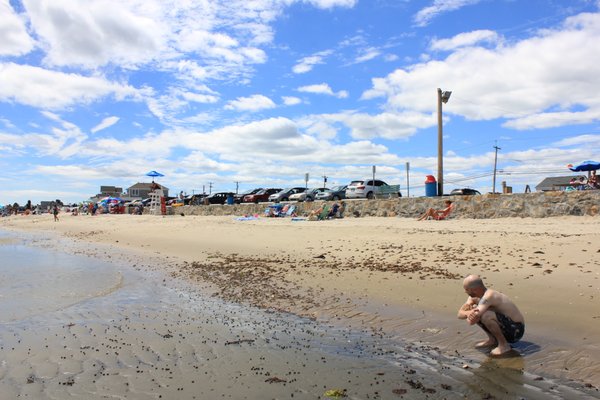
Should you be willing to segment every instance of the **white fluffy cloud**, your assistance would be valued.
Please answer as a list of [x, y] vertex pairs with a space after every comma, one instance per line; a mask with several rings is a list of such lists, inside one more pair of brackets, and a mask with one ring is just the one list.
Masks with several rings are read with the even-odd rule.
[[351, 137], [355, 139], [371, 139], [380, 137], [388, 139], [405, 139], [413, 135], [420, 129], [431, 127], [437, 124], [436, 114], [425, 114], [413, 112], [393, 113], [383, 113], [375, 115], [371, 115], [363, 113], [357, 113], [347, 112], [343, 113], [312, 115], [305, 117], [300, 120], [301, 125], [311, 133], [322, 137], [333, 138], [337, 132], [336, 125], [341, 124], [345, 126], [349, 129]]
[[155, 7], [141, 7], [141, 3], [136, 1], [126, 3], [108, 0], [98, 0], [81, 2], [75, 8], [70, 0], [24, 0], [23, 4], [27, 10], [32, 26], [46, 50], [46, 62], [55, 66], [79, 65], [91, 68], [109, 63], [128, 64], [132, 65], [151, 61], [167, 44], [167, 31], [161, 21]]
[[9, 3], [9, 0], [0, 0], [0, 36], [3, 40], [0, 40], [0, 56], [17, 56], [29, 53], [34, 48], [34, 42], [27, 32], [25, 24], [21, 17], [15, 13]]
[[140, 92], [129, 86], [111, 82], [101, 77], [87, 77], [75, 74], [51, 71], [38, 67], [8, 63], [0, 64], [0, 101], [12, 101], [44, 109], [59, 109], [76, 104], [89, 103], [100, 98], [111, 95], [118, 99], [131, 98], [139, 98]]
[[317, 94], [322, 94], [332, 96], [339, 98], [348, 98], [348, 91], [342, 90], [337, 92], [333, 92], [332, 88], [326, 83], [322, 83], [320, 84], [316, 84], [303, 86], [296, 89], [300, 92], [310, 93]]
[[275, 103], [269, 98], [263, 95], [256, 94], [248, 97], [240, 97], [235, 100], [230, 101], [225, 107], [225, 109], [241, 111], [259, 111], [264, 109], [268, 109], [276, 107]]
[[555, 126], [599, 120], [600, 104], [597, 94], [600, 90], [600, 81], [595, 79], [600, 61], [600, 14], [582, 14], [568, 19], [559, 29], [542, 31], [532, 37], [510, 45], [501, 45], [493, 49], [478, 47], [461, 48], [453, 52], [445, 60], [433, 60], [415, 65], [408, 69], [398, 69], [386, 77], [373, 79], [373, 87], [362, 95], [363, 100], [386, 96], [388, 110], [412, 110], [428, 113], [436, 110], [436, 87], [453, 91], [452, 99], [443, 107], [446, 113], [461, 115], [468, 119], [481, 120], [504, 118], [509, 120], [505, 126], [520, 129]]

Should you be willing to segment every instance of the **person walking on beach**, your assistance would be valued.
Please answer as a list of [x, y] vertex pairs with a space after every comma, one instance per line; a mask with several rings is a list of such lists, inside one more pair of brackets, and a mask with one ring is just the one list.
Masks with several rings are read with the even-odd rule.
[[59, 212], [58, 209], [57, 205], [55, 204], [53, 208], [53, 211], [54, 221], [57, 222], [59, 221], [58, 212]]
[[481, 278], [477, 275], [468, 275], [463, 282], [463, 288], [469, 297], [465, 303], [458, 311], [458, 318], [467, 320], [470, 325], [478, 324], [488, 336], [488, 340], [477, 343], [476, 347], [482, 348], [487, 347], [494, 347], [489, 354], [499, 356], [511, 350], [510, 343], [515, 343], [521, 339], [525, 331], [524, 317], [515, 304], [504, 294], [492, 289], [486, 288]]
[[445, 200], [445, 208], [443, 209], [437, 210], [433, 208], [429, 208], [425, 213], [418, 218], [419, 222], [427, 218], [432, 218], [436, 220], [442, 220], [446, 218], [452, 211], [454, 207], [452, 201], [448, 200]]

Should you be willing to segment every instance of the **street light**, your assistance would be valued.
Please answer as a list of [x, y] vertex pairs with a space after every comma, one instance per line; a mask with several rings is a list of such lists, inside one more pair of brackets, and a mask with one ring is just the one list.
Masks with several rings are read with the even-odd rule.
[[438, 188], [437, 193], [438, 197], [443, 195], [443, 145], [442, 112], [442, 103], [447, 103], [451, 95], [452, 91], [443, 91], [439, 88], [437, 89], [438, 95], [438, 171], [437, 175], [438, 181]]

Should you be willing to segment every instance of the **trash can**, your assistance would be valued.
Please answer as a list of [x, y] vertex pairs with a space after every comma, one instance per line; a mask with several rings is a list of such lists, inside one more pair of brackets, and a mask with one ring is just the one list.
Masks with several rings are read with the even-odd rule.
[[434, 176], [432, 175], [428, 175], [426, 176], [425, 185], [425, 193], [427, 197], [433, 197], [437, 196], [437, 182]]
[[234, 203], [234, 196], [232, 195], [228, 195], [226, 201], [227, 204], [229, 205], [233, 205]]

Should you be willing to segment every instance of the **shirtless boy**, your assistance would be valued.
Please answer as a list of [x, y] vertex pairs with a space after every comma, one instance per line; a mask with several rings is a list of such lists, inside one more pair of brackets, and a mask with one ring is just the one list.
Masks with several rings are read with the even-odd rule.
[[486, 288], [481, 278], [476, 275], [470, 275], [463, 280], [463, 288], [469, 296], [466, 302], [458, 311], [458, 318], [467, 320], [470, 325], [477, 324], [487, 333], [488, 340], [477, 343], [475, 347], [494, 347], [491, 351], [490, 355], [499, 356], [511, 350], [509, 343], [514, 343], [521, 339], [525, 329], [523, 316], [515, 304], [504, 294], [494, 290]]

